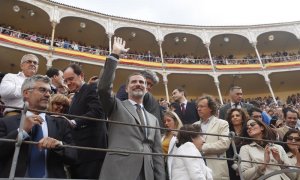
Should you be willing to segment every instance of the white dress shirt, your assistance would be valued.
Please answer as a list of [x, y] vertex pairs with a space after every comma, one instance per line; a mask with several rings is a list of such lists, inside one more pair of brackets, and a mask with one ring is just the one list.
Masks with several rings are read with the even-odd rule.
[[[0, 95], [3, 102], [8, 106], [13, 106], [22, 108], [24, 103], [23, 100], [22, 96], [21, 87], [23, 83], [26, 78], [22, 71], [17, 74], [14, 74], [10, 73], [6, 74], [2, 80], [1, 84], [0, 85]], [[7, 112], [15, 110], [16, 109], [10, 108], [5, 108], [4, 112]]]

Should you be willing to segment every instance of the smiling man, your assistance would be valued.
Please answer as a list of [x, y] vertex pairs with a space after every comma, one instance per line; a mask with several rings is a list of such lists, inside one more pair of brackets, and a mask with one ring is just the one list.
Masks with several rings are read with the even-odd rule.
[[[2, 80], [0, 87], [0, 95], [3, 102], [8, 106], [13, 106], [22, 108], [24, 103], [22, 98], [21, 87], [25, 79], [34, 75], [37, 73], [39, 64], [39, 60], [37, 56], [32, 54], [27, 54], [23, 56], [21, 60], [20, 67], [22, 71], [17, 74], [14, 74], [10, 73], [6, 74]], [[5, 116], [10, 116], [15, 115], [20, 113], [20, 110], [18, 110], [11, 108], [5, 108], [4, 112]]]
[[[97, 88], [95, 83], [88, 84], [84, 82], [84, 74], [80, 66], [76, 64], [71, 64], [65, 69], [63, 74], [65, 83], [70, 91], [75, 94], [72, 100], [69, 110], [69, 114], [73, 115], [89, 117], [94, 118], [104, 119], [105, 115], [102, 108], [102, 104], [100, 103], [99, 98], [96, 92], [96, 88]], [[80, 146], [98, 148], [106, 148], [107, 143], [106, 132], [107, 134], [106, 124], [102, 122], [93, 121], [82, 118], [76, 118], [72, 120], [74, 127], [72, 130], [72, 135], [74, 139], [76, 145]], [[94, 151], [78, 150], [78, 160], [75, 165], [71, 166], [71, 177], [79, 179], [94, 179], [98, 178], [102, 165], [105, 156], [105, 152]]]
[[280, 139], [282, 140], [284, 136], [288, 131], [290, 129], [295, 129], [300, 130], [296, 128], [298, 117], [299, 119], [299, 115], [298, 112], [293, 109], [289, 108], [288, 108], [283, 111], [284, 113], [285, 125], [282, 127], [276, 129]]
[[[112, 53], [107, 59], [104, 67], [99, 79], [98, 90], [101, 102], [105, 104], [104, 109], [108, 116], [109, 120], [122, 122], [131, 124], [148, 125], [146, 126], [160, 127], [157, 118], [145, 110], [142, 103], [144, 96], [147, 92], [146, 87], [146, 79], [141, 73], [135, 73], [129, 76], [126, 85], [126, 90], [128, 94], [128, 100], [121, 101], [111, 92], [120, 53], [129, 51], [125, 47], [125, 42], [120, 38], [115, 37]], [[156, 156], [135, 154], [114, 152], [108, 152], [105, 158], [100, 177], [101, 180], [121, 180], [125, 179], [136, 180], [165, 180], [165, 175], [163, 156]], [[148, 153], [162, 153], [160, 130], [156, 129], [116, 124], [110, 123], [108, 131], [108, 148], [113, 149], [127, 151], [132, 151]]]

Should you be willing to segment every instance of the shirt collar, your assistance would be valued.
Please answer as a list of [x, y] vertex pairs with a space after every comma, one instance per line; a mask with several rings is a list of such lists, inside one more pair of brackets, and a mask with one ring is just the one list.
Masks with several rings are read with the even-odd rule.
[[209, 124], [214, 117], [214, 115], [210, 116], [212, 117], [209, 117], [207, 122], [202, 122], [204, 121], [200, 118], [201, 123], [205, 124]]
[[23, 72], [19, 72], [17, 75], [21, 77], [26, 78], [25, 74]]
[[[43, 120], [44, 123], [45, 121], [46, 117], [45, 119], [46, 114], [44, 113], [40, 113], [39, 115]], [[26, 114], [26, 116], [30, 116], [34, 115], [34, 113], [30, 111], [27, 111]]]
[[[128, 99], [130, 103], [134, 106], [137, 104], [139, 103], [137, 103], [134, 101], [130, 99]], [[144, 108], [143, 104], [139, 104], [141, 107], [142, 108]]]

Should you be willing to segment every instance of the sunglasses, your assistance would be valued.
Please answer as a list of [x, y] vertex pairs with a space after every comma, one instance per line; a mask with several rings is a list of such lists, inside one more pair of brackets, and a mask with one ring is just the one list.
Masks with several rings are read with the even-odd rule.
[[300, 141], [300, 137], [287, 136], [287, 139], [292, 141], [293, 140], [297, 141], [298, 143]]
[[249, 126], [253, 127], [258, 123], [254, 122], [252, 122], [246, 125]]

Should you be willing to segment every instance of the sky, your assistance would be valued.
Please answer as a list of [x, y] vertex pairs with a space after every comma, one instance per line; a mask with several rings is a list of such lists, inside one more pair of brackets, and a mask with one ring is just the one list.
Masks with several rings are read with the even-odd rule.
[[228, 0], [52, 0], [54, 1], [106, 14], [111, 15], [162, 23], [181, 24], [189, 25], [212, 26], [243, 25], [250, 25], [274, 23], [296, 21], [300, 21], [300, 15], [299, 10], [300, 4], [300, 0]]

